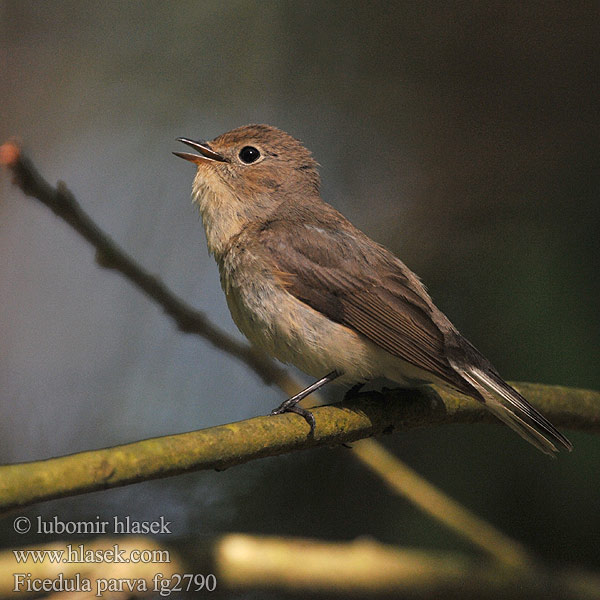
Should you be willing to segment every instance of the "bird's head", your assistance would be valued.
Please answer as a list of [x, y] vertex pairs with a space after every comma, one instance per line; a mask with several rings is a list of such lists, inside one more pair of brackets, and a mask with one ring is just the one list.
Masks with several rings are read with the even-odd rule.
[[200, 208], [211, 252], [217, 253], [227, 241], [249, 222], [264, 219], [283, 201], [300, 202], [318, 195], [320, 180], [316, 163], [311, 154], [299, 141], [283, 131], [268, 125], [247, 125], [225, 133], [210, 141], [196, 141], [186, 138], [177, 139], [194, 149], [198, 153], [178, 152], [173, 153], [195, 164], [197, 169], [192, 192], [193, 198]]

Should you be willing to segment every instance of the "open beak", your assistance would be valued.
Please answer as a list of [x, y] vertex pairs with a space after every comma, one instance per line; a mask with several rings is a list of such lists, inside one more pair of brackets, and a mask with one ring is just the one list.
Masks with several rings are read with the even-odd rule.
[[220, 154], [211, 149], [208, 143], [204, 141], [195, 141], [185, 138], [180, 137], [176, 139], [191, 147], [199, 152], [199, 155], [185, 152], [173, 152], [174, 155], [197, 164], [208, 162], [228, 162], [228, 160]]

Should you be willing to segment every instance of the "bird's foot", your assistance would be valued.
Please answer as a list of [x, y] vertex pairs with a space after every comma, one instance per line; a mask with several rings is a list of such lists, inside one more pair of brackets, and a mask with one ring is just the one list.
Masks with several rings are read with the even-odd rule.
[[270, 414], [273, 415], [282, 414], [287, 412], [291, 412], [302, 416], [310, 426], [310, 431], [309, 435], [313, 436], [316, 424], [314, 416], [311, 412], [295, 403], [289, 403], [294, 398], [289, 398], [280, 405], [280, 406], [272, 410]]
[[298, 403], [311, 393], [340, 376], [339, 372], [332, 371], [324, 377], [306, 388], [297, 394], [287, 399], [279, 406], [271, 411], [271, 415], [281, 414], [287, 412], [292, 412], [300, 415], [306, 420], [310, 427], [310, 435], [314, 435], [315, 421], [313, 414], [309, 411], [299, 406]]

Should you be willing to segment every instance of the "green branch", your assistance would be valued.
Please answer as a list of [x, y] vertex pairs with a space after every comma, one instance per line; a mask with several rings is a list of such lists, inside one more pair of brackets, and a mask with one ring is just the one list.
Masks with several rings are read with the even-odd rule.
[[[347, 443], [370, 436], [441, 424], [495, 422], [493, 416], [476, 402], [454, 393], [436, 388], [424, 388], [420, 390], [387, 390], [383, 393], [373, 392], [362, 394], [346, 405], [337, 404], [313, 409], [317, 425], [314, 437], [309, 436], [309, 428], [303, 418], [293, 414], [260, 417], [188, 433], [150, 439], [111, 448], [83, 452], [47, 460], [0, 466], [0, 510], [6, 510], [52, 499], [122, 486], [146, 480], [166, 477], [187, 472], [209, 469], [223, 469], [263, 457], [274, 456], [318, 446]], [[559, 426], [586, 431], [600, 431], [600, 392], [531, 384], [516, 384], [517, 388], [540, 410]]]

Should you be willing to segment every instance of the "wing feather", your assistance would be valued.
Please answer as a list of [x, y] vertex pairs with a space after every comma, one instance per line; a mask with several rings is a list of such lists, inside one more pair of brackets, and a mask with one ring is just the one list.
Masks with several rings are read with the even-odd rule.
[[369, 241], [360, 231], [329, 227], [325, 224], [309, 225], [282, 219], [263, 224], [259, 235], [261, 252], [267, 253], [275, 272], [290, 274], [285, 281], [287, 290], [297, 298], [329, 318], [358, 332], [377, 345], [394, 355], [442, 380], [454, 388], [473, 393], [471, 389], [451, 366], [447, 358], [443, 326], [454, 329], [440, 311], [436, 309], [419, 280], [395, 257], [384, 248]]

